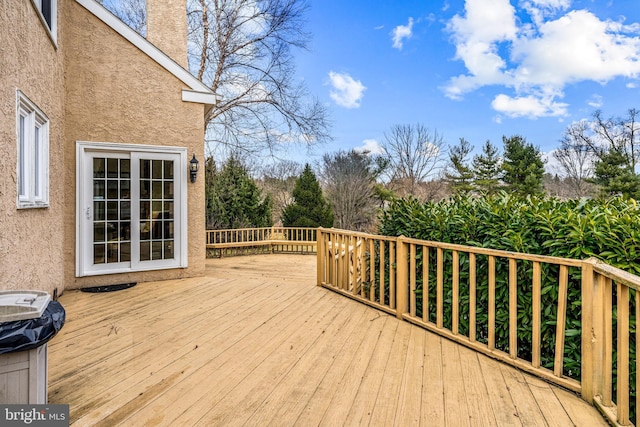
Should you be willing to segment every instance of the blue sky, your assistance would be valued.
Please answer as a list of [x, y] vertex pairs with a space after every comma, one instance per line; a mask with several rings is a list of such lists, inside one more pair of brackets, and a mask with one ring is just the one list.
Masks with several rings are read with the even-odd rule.
[[[331, 114], [334, 141], [316, 148], [315, 155], [338, 150], [367, 147], [374, 150], [394, 124], [420, 123], [442, 134], [448, 144], [455, 144], [462, 136], [478, 148], [488, 139], [502, 149], [502, 135], [521, 135], [547, 153], [557, 147], [563, 132], [572, 122], [587, 118], [598, 108], [606, 116], [624, 116], [630, 107], [640, 108], [640, 8], [637, 0], [574, 1], [568, 0], [438, 0], [434, 1], [310, 0], [311, 9], [308, 15], [308, 29], [313, 36], [309, 52], [296, 53], [298, 73], [313, 94], [326, 104]], [[315, 159], [307, 153], [305, 161]]]

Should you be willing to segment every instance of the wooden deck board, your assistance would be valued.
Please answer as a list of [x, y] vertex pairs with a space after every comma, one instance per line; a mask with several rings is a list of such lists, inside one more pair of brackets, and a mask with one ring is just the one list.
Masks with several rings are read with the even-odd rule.
[[569, 393], [408, 323], [315, 285], [315, 257], [294, 255], [259, 255], [208, 260], [205, 277], [142, 284], [127, 290], [102, 294], [67, 292], [59, 299], [67, 311], [67, 324], [49, 344], [49, 403], [69, 403], [72, 426], [194, 425], [213, 426], [369, 425], [373, 426], [490, 425], [606, 425], [596, 409]]

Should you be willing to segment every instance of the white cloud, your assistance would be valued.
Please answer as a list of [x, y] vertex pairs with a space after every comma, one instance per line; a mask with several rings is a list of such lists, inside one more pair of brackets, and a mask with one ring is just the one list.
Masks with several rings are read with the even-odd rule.
[[533, 22], [537, 25], [543, 22], [546, 17], [553, 16], [559, 11], [565, 10], [571, 5], [571, 0], [530, 0], [528, 1], [522, 1], [521, 4], [522, 8], [526, 10], [531, 17]]
[[329, 76], [331, 86], [330, 97], [340, 106], [347, 108], [356, 108], [360, 107], [360, 102], [366, 89], [366, 87], [358, 80], [354, 80], [349, 74], [330, 71]]
[[406, 26], [402, 25], [396, 26], [392, 32], [393, 48], [401, 50], [403, 46], [403, 40], [406, 39], [411, 38], [412, 34], [412, 30], [414, 22], [413, 18], [410, 17]]
[[384, 29], [384, 25], [381, 25], [374, 27], [374, 30], [380, 30]]
[[373, 139], [366, 139], [362, 141], [362, 145], [354, 148], [355, 151], [360, 152], [367, 152], [373, 154], [382, 154], [383, 150], [377, 140]]
[[443, 89], [446, 95], [453, 99], [460, 99], [467, 93], [488, 85], [496, 85], [511, 89], [514, 93], [498, 95], [491, 105], [498, 111], [510, 117], [566, 116], [568, 105], [557, 100], [563, 98], [565, 85], [585, 81], [594, 81], [603, 83], [620, 76], [630, 79], [640, 79], [640, 25], [600, 19], [588, 10], [575, 10], [567, 11], [570, 6], [570, 0], [524, 0], [520, 2], [521, 11], [529, 15], [531, 22], [518, 16], [515, 9], [508, 0], [466, 0], [464, 16], [456, 15], [449, 22], [447, 27], [456, 46], [456, 58], [464, 62], [467, 73], [452, 77]]
[[590, 98], [587, 102], [590, 107], [594, 108], [598, 108], [602, 107], [603, 103], [603, 101], [602, 96], [595, 94], [590, 97]]
[[491, 106], [497, 111], [509, 117], [527, 117], [532, 118], [548, 116], [562, 116], [567, 115], [567, 110], [568, 104], [564, 103], [554, 102], [552, 97], [540, 97], [533, 95], [511, 97], [504, 94], [499, 94], [493, 99]]
[[638, 85], [634, 82], [628, 82], [626, 85], [626, 87], [630, 89], [634, 89], [638, 87]]

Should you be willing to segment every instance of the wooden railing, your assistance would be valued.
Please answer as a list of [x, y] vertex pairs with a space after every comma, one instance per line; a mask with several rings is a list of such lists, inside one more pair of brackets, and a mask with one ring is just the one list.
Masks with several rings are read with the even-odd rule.
[[[629, 374], [633, 374], [639, 382], [635, 352], [638, 342], [635, 326], [640, 310], [640, 278], [592, 259], [578, 260], [543, 256], [403, 238], [379, 236], [333, 229], [318, 229], [317, 258], [317, 284], [374, 307], [581, 394], [582, 398], [596, 405], [611, 422], [629, 426], [639, 404], [635, 387], [630, 387]], [[636, 341], [629, 342], [630, 330]], [[577, 352], [579, 360], [571, 359]]]
[[264, 228], [255, 228], [212, 230], [206, 230], [206, 244], [207, 252], [217, 256], [251, 253], [295, 253], [310, 254], [316, 252], [317, 228], [293, 227], [266, 227]]

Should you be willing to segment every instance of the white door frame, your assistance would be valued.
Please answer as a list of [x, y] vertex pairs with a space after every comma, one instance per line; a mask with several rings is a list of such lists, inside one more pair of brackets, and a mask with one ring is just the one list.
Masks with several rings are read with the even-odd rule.
[[[146, 145], [77, 141], [76, 146], [76, 277], [175, 268], [184, 268], [188, 267], [187, 214], [187, 186], [188, 162], [187, 149], [183, 147], [170, 147]], [[132, 159], [131, 166], [131, 234], [132, 238], [131, 251], [131, 261], [108, 264], [93, 264], [93, 160], [93, 154], [118, 157], [126, 156]], [[139, 245], [133, 243], [139, 240], [139, 219], [140, 199], [138, 182], [139, 174], [139, 158], [147, 156], [152, 159], [175, 160], [174, 179], [174, 232], [175, 238], [174, 259], [169, 260], [139, 261]]]

